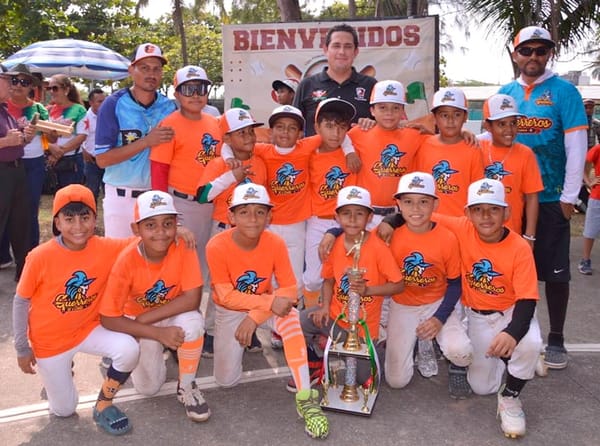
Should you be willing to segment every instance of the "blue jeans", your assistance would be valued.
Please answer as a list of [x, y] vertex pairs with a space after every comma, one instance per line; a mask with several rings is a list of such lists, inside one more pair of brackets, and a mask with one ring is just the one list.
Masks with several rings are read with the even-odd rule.
[[85, 184], [93, 193], [96, 200], [97, 201], [100, 190], [103, 185], [102, 179], [104, 174], [104, 169], [99, 168], [95, 162], [91, 161], [85, 161], [84, 164]]

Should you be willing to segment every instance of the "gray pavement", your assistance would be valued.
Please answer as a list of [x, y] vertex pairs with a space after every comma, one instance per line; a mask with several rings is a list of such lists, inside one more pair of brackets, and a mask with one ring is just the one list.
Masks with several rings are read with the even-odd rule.
[[[188, 420], [174, 395], [176, 372], [174, 361], [169, 359], [168, 382], [157, 397], [141, 398], [127, 383], [116, 401], [128, 414], [134, 427], [133, 432], [121, 438], [109, 437], [95, 427], [91, 414], [91, 408], [102, 379], [103, 370], [98, 366], [99, 358], [83, 355], [76, 356], [75, 378], [80, 394], [80, 406], [76, 416], [66, 419], [48, 416], [39, 377], [22, 374], [17, 367], [12, 343], [10, 314], [14, 289], [14, 269], [0, 271], [0, 357], [5, 358], [0, 364], [2, 396], [0, 400], [0, 445], [103, 445], [107, 444], [150, 445], [192, 444], [215, 445], [249, 445], [316, 444], [303, 433], [303, 421], [296, 416], [293, 395], [284, 390], [288, 375], [283, 355], [268, 348], [262, 353], [245, 355], [246, 382], [232, 389], [217, 389], [211, 377], [212, 360], [203, 359], [198, 374], [198, 381], [212, 410], [212, 418], [205, 423], [195, 424]], [[425, 380], [417, 374], [406, 388], [397, 391], [382, 384], [373, 417], [367, 418], [328, 412], [331, 432], [326, 444], [423, 445], [502, 445], [517, 441], [522, 445], [600, 445], [600, 373], [600, 332], [599, 328], [600, 248], [596, 244], [592, 257], [595, 271], [593, 276], [580, 276], [575, 267], [581, 251], [581, 237], [572, 237], [572, 291], [566, 330], [571, 360], [568, 368], [531, 381], [524, 390], [522, 398], [527, 418], [527, 435], [519, 440], [504, 439], [496, 417], [496, 396], [475, 396], [463, 401], [450, 400], [447, 391], [446, 365], [441, 362], [439, 376]], [[543, 298], [539, 306], [539, 317], [543, 332], [547, 333], [547, 315]], [[259, 335], [267, 345], [268, 333], [260, 330]]]

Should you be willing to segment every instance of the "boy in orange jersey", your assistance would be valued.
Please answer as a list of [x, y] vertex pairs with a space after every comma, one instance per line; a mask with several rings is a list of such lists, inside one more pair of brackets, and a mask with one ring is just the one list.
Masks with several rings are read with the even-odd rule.
[[166, 366], [163, 356], [163, 347], [177, 349], [179, 372], [177, 398], [184, 405], [187, 416], [193, 421], [199, 422], [209, 419], [210, 410], [195, 382], [195, 378], [202, 350], [204, 329], [202, 316], [199, 311], [202, 289], [202, 276], [196, 252], [188, 249], [181, 243], [176, 243], [177, 215], [171, 195], [161, 191], [146, 191], [137, 198], [132, 232], [139, 237], [139, 241], [128, 246], [117, 259], [111, 271], [111, 278], [105, 290], [99, 309], [102, 325], [110, 330], [128, 334], [137, 338], [140, 346], [139, 361], [131, 373], [132, 381], [136, 390], [145, 395], [155, 395], [166, 380]]
[[438, 205], [433, 175], [421, 172], [411, 172], [401, 177], [395, 196], [405, 224], [395, 230], [391, 240], [390, 247], [396, 261], [403, 273], [405, 286], [402, 292], [393, 296], [389, 314], [385, 367], [385, 378], [390, 387], [401, 388], [410, 383], [413, 373], [413, 352], [417, 337], [429, 340], [436, 338], [444, 355], [451, 362], [449, 372], [449, 391], [451, 397], [460, 399], [468, 396], [471, 390], [466, 379], [466, 366], [470, 363], [472, 354], [469, 341], [461, 324], [462, 312], [454, 308], [461, 294], [459, 245], [455, 235], [448, 229], [431, 219], [432, 214]]
[[[526, 429], [525, 416], [519, 396], [527, 381], [533, 378], [542, 348], [540, 329], [535, 312], [539, 294], [533, 254], [527, 242], [518, 234], [503, 225], [509, 218], [509, 207], [505, 199], [505, 186], [495, 179], [480, 179], [469, 186], [465, 217], [453, 217], [435, 213], [433, 218], [452, 230], [459, 241], [461, 257], [462, 299], [467, 318], [467, 333], [473, 349], [473, 357], [467, 373], [467, 379], [474, 393], [484, 395], [498, 392], [497, 412], [501, 420], [501, 428], [505, 436], [514, 438], [525, 435]], [[503, 386], [501, 381], [506, 370], [506, 379]]]
[[196, 190], [202, 174], [208, 163], [219, 155], [222, 138], [218, 120], [202, 110], [206, 105], [211, 84], [204, 69], [198, 66], [186, 66], [177, 71], [174, 78], [175, 97], [180, 104], [180, 108], [164, 119], [161, 124], [171, 127], [174, 131], [173, 139], [152, 148], [150, 153], [151, 167], [151, 181], [152, 189], [168, 192], [172, 195], [176, 209], [180, 212], [179, 222], [192, 230], [196, 240], [197, 251], [203, 275], [203, 282], [208, 283], [208, 270], [205, 257], [205, 247], [210, 237], [213, 209], [213, 203], [196, 204]]
[[104, 290], [113, 261], [133, 239], [108, 239], [94, 235], [96, 224], [96, 204], [92, 191], [82, 185], [73, 184], [59, 190], [53, 199], [53, 231], [56, 237], [37, 247], [28, 255], [23, 273], [17, 286], [13, 309], [13, 326], [18, 365], [24, 373], [35, 374], [38, 370], [47, 395], [50, 412], [60, 417], [69, 417], [75, 413], [78, 397], [71, 370], [73, 357], [79, 352], [112, 358], [112, 364], [109, 368], [93, 412], [93, 418], [100, 427], [114, 436], [128, 433], [132, 427], [126, 415], [111, 403], [119, 388], [127, 379], [138, 361], [139, 347], [134, 338], [128, 335], [107, 330], [99, 324], [99, 297]]
[[[226, 111], [222, 116], [220, 122], [223, 140], [233, 151], [234, 159], [238, 161], [238, 165], [232, 169], [224, 159], [219, 157], [210, 161], [201, 176], [195, 196], [198, 203], [214, 203], [212, 220], [211, 237], [229, 227], [228, 209], [235, 187], [239, 184], [251, 182], [266, 185], [267, 174], [264, 162], [253, 153], [256, 142], [255, 128], [263, 124], [256, 122], [247, 110], [240, 108], [233, 108]], [[209, 297], [205, 319], [206, 335], [205, 345], [203, 353], [205, 357], [212, 357], [214, 352], [212, 347], [214, 320], [214, 304], [211, 295]], [[260, 351], [262, 348], [258, 339], [254, 336], [253, 351]]]
[[321, 138], [320, 146], [311, 156], [309, 163], [309, 169], [311, 216], [307, 223], [305, 247], [305, 270], [303, 275], [304, 293], [303, 291], [305, 309], [318, 305], [322, 282], [321, 273], [321, 263], [318, 253], [318, 246], [322, 237], [327, 230], [338, 225], [335, 220], [335, 208], [337, 195], [341, 189], [347, 186], [356, 184], [356, 175], [345, 168], [346, 164], [344, 155], [341, 145], [349, 128], [356, 111], [352, 104], [342, 99], [330, 98], [320, 102], [317, 108], [315, 119], [315, 129]]
[[358, 127], [351, 129], [348, 133], [362, 163], [362, 167], [357, 174], [357, 185], [370, 191], [375, 214], [369, 226], [374, 227], [378, 225], [385, 215], [396, 213], [396, 207], [393, 197], [400, 177], [406, 173], [413, 171], [413, 162], [419, 147], [427, 136], [412, 128], [399, 128], [399, 124], [405, 118], [404, 107], [406, 103], [404, 86], [399, 82], [391, 80], [378, 81], [373, 88], [370, 100], [371, 105], [370, 110], [377, 124], [369, 130], [365, 131]]
[[467, 190], [470, 183], [483, 177], [483, 167], [480, 149], [469, 145], [463, 140], [462, 127], [467, 118], [467, 102], [463, 92], [455, 88], [443, 88], [435, 93], [431, 110], [440, 133], [426, 138], [417, 154], [414, 165], [416, 170], [430, 173], [435, 177], [437, 194], [439, 201], [438, 212], [448, 215], [461, 216], [467, 196]]
[[[378, 355], [383, 360], [383, 345], [378, 346], [380, 315], [384, 296], [400, 293], [404, 287], [401, 273], [388, 247], [378, 238], [366, 230], [373, 216], [370, 194], [366, 189], [356, 186], [349, 186], [340, 190], [336, 199], [335, 218], [344, 233], [334, 242], [331, 252], [323, 264], [322, 273], [323, 280], [322, 295], [323, 300], [320, 306], [306, 309], [301, 312], [300, 318], [304, 334], [309, 345], [308, 352], [311, 380], [316, 382], [321, 378], [322, 361], [312, 345], [315, 337], [328, 335], [333, 322], [342, 312], [350, 291], [356, 291], [361, 297], [361, 304], [365, 307], [367, 314], [367, 325]], [[351, 247], [363, 236], [363, 243], [360, 249], [359, 267], [365, 271], [360, 279], [351, 278], [347, 271], [353, 266], [353, 255], [347, 255]], [[287, 388], [291, 391], [296, 391], [291, 381]], [[341, 324], [346, 329], [347, 325]]]
[[[293, 306], [297, 301], [296, 284], [284, 241], [277, 235], [265, 230], [270, 221], [272, 205], [265, 187], [249, 182], [236, 187], [230, 204], [229, 215], [233, 228], [216, 235], [207, 244], [207, 255], [216, 307], [214, 375], [216, 382], [225, 387], [236, 386], [242, 375], [242, 357], [244, 348], [250, 344], [252, 335], [259, 325], [264, 324], [275, 330], [282, 336], [284, 352], [288, 365], [300, 391], [296, 396], [296, 409], [305, 421], [305, 430], [311, 437], [325, 438], [329, 431], [327, 419], [319, 407], [317, 390], [311, 390], [306, 355], [306, 346], [300, 325], [297, 311]], [[272, 288], [274, 279], [278, 288]]]
[[[537, 161], [534, 152], [526, 146], [515, 142], [518, 128], [517, 120], [524, 115], [519, 113], [514, 99], [510, 96], [502, 94], [497, 94], [490, 97], [484, 104], [484, 127], [491, 135], [491, 140], [480, 140], [482, 153], [485, 177], [501, 181], [506, 187], [506, 198], [511, 210], [511, 215], [506, 226], [520, 234], [533, 246], [538, 215], [538, 192], [543, 190], [543, 184]], [[525, 225], [523, 229], [523, 209], [525, 213]]]

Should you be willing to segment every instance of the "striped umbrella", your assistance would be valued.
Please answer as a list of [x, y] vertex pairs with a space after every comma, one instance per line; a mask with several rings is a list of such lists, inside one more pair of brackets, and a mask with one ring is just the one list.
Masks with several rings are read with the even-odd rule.
[[54, 40], [42, 41], [29, 45], [7, 58], [2, 64], [9, 69], [20, 63], [27, 64], [32, 71], [39, 71], [46, 77], [55, 74], [64, 74], [70, 77], [76, 77], [93, 80], [119, 80], [127, 77], [130, 61], [118, 53], [96, 43], [73, 39], [58, 39]]

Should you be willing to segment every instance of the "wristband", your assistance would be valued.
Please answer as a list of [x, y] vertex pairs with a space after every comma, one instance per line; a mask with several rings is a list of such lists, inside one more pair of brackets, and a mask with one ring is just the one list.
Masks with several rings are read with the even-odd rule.
[[527, 240], [530, 241], [536, 241], [536, 239], [535, 235], [533, 235], [523, 234], [522, 237]]

